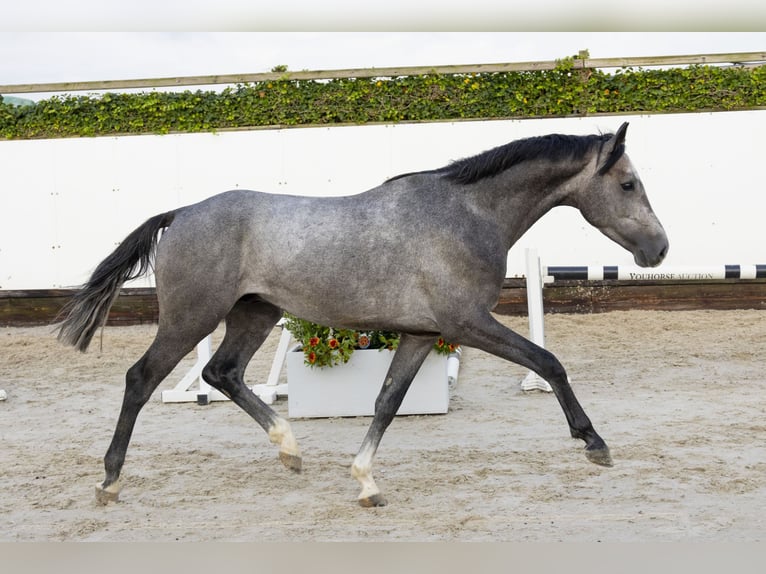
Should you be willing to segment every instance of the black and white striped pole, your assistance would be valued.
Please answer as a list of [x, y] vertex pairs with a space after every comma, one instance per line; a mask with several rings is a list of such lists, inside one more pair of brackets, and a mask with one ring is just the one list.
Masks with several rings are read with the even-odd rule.
[[676, 280], [696, 281], [702, 280], [745, 279], [755, 279], [766, 278], [766, 264], [754, 265], [722, 265], [690, 266], [667, 266], [653, 269], [634, 266], [552, 266], [544, 267], [544, 277], [551, 277], [550, 281], [561, 280], [622, 280], [643, 281]]

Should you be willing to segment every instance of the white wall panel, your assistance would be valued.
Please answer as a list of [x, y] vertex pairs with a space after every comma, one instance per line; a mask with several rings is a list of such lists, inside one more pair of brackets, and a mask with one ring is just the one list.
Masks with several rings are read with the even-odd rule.
[[57, 231], [59, 223], [56, 212], [53, 147], [45, 142], [21, 141], [12, 146], [0, 144], [0, 289], [17, 289], [20, 285], [41, 286], [52, 286], [60, 275], [58, 267], [60, 262], [56, 253], [58, 242]]
[[239, 188], [267, 189], [276, 192], [280, 187], [280, 181], [284, 179], [283, 157], [283, 142], [284, 136], [282, 130], [265, 130], [256, 132], [233, 132], [218, 134], [191, 134], [184, 136], [171, 136], [178, 142], [177, 173], [180, 190], [177, 206], [196, 202], [222, 191]]
[[[362, 192], [399, 173], [431, 169], [519, 138], [556, 132], [578, 134], [614, 131], [622, 121], [630, 121], [627, 140], [628, 152], [643, 179], [653, 205], [668, 232], [672, 248], [666, 263], [676, 265], [766, 262], [766, 227], [762, 224], [766, 195], [761, 173], [766, 150], [760, 138], [766, 131], [766, 111], [474, 122], [305, 128], [198, 134], [0, 142], [0, 289], [52, 288], [79, 285], [124, 236], [150, 216], [236, 187], [305, 195], [344, 195]], [[556, 208], [533, 227], [510, 252], [508, 275], [523, 274], [524, 247], [535, 247], [547, 264], [570, 265], [629, 264], [633, 257], [589, 226], [572, 208]], [[132, 285], [152, 285], [151, 278]]]

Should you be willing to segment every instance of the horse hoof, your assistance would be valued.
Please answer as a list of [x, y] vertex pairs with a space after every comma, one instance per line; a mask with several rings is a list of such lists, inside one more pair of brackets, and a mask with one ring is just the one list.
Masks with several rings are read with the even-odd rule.
[[100, 484], [96, 484], [95, 491], [96, 502], [98, 505], [105, 506], [109, 504], [118, 502], [119, 498], [120, 488], [115, 484], [109, 485], [108, 487], [104, 487]]
[[367, 508], [378, 507], [382, 507], [387, 505], [387, 501], [382, 495], [378, 493], [370, 496], [358, 499], [360, 506]]
[[612, 467], [613, 465], [612, 459], [608, 447], [604, 446], [600, 448], [590, 449], [586, 449], [585, 453], [588, 460], [597, 465], [608, 467]]
[[279, 458], [283, 465], [289, 469], [295, 472], [300, 473], [302, 468], [302, 458], [299, 456], [290, 454], [283, 452], [279, 452]]

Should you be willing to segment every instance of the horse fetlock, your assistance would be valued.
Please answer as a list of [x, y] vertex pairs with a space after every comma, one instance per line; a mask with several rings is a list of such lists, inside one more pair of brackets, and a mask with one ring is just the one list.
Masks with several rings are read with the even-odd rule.
[[596, 449], [607, 446], [604, 441], [594, 429], [592, 425], [588, 424], [588, 425], [579, 429], [578, 428], [570, 427], [570, 434], [572, 438], [583, 440], [586, 444], [586, 448], [592, 449]]
[[106, 486], [101, 483], [97, 484], [95, 488], [95, 492], [96, 502], [98, 505], [105, 506], [109, 504], [118, 502], [121, 489], [120, 481], [116, 481]]
[[351, 475], [361, 484], [362, 489], [358, 497], [358, 503], [364, 507], [374, 507], [385, 506], [386, 502], [375, 482], [372, 476], [370, 464], [359, 464], [355, 461], [351, 468]]

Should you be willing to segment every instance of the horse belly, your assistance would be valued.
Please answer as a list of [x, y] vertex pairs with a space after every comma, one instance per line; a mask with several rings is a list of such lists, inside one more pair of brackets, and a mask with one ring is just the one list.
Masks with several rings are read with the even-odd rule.
[[429, 294], [409, 281], [395, 280], [373, 267], [327, 267], [320, 265], [287, 265], [283, 263], [274, 267], [275, 273], [268, 271], [253, 275], [247, 289], [268, 301], [297, 316], [317, 323], [340, 328], [371, 328], [399, 331], [410, 331], [431, 332], [436, 330], [436, 320], [431, 309]]

